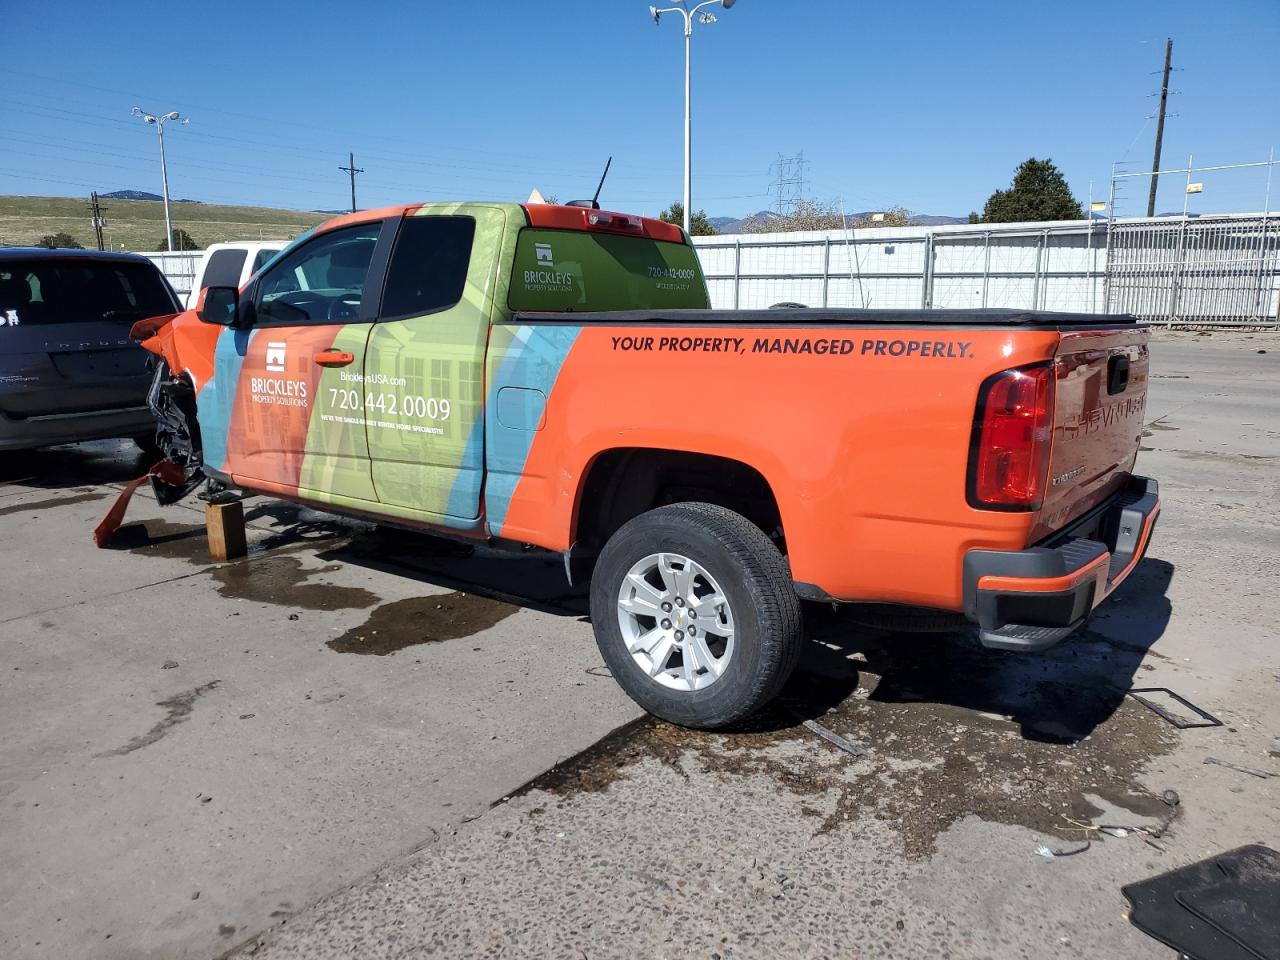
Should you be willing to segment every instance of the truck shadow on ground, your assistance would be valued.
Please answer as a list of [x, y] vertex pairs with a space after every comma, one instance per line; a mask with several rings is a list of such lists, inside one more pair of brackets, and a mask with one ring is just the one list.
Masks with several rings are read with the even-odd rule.
[[0, 485], [36, 489], [57, 489], [89, 485], [122, 483], [136, 478], [148, 469], [155, 458], [144, 453], [130, 440], [108, 440], [65, 445], [34, 450], [23, 450], [0, 454]]
[[815, 611], [809, 618], [811, 640], [796, 676], [781, 698], [794, 711], [814, 720], [834, 710], [858, 689], [873, 704], [931, 704], [955, 708], [978, 717], [1001, 718], [1018, 724], [1024, 739], [1053, 743], [1075, 743], [1089, 736], [1118, 710], [1146, 656], [1162, 657], [1151, 649], [1168, 626], [1172, 609], [1166, 593], [1175, 568], [1166, 561], [1147, 558], [1116, 593], [1101, 604], [1089, 624], [1054, 647], [1040, 653], [1014, 653], [983, 648], [970, 633], [926, 635], [898, 634], [850, 625], [840, 611]]

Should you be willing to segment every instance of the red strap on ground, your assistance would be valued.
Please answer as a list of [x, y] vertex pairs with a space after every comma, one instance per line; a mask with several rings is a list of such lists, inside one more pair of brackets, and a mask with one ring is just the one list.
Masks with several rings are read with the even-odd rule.
[[152, 477], [175, 486], [183, 484], [186, 478], [183, 469], [171, 460], [161, 460], [152, 466], [146, 474], [128, 483], [124, 488], [100, 523], [95, 527], [92, 536], [97, 547], [104, 548], [121, 524], [130, 501], [135, 491]]

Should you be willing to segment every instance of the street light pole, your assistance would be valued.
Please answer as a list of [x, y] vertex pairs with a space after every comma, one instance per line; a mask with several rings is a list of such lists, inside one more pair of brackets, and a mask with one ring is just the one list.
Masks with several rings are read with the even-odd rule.
[[[660, 9], [652, 5], [648, 9], [656, 25], [660, 23], [660, 16], [665, 13], [679, 13], [683, 16], [685, 45], [684, 108], [684, 149], [683, 226], [686, 233], [691, 233], [691, 194], [691, 43], [694, 16], [706, 7], [719, 5], [726, 9], [731, 8], [736, 0], [705, 0], [690, 9], [686, 9], [686, 0], [678, 0], [681, 6]], [[713, 14], [705, 13], [698, 20], [705, 24], [716, 22]]]
[[170, 210], [170, 203], [167, 179], [167, 169], [164, 145], [164, 125], [166, 121], [175, 120], [183, 124], [189, 123], [189, 118], [180, 116], [177, 110], [161, 116], [146, 113], [135, 105], [130, 112], [133, 116], [141, 118], [145, 122], [156, 126], [158, 134], [161, 164], [163, 202], [165, 218], [167, 247], [169, 251], [173, 251], [173, 231]]

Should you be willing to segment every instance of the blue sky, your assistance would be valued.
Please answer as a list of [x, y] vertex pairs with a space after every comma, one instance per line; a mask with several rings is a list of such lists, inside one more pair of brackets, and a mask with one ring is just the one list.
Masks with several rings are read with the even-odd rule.
[[[154, 131], [128, 115], [131, 107], [188, 113], [192, 123], [166, 131], [172, 196], [319, 210], [346, 205], [349, 187], [337, 167], [356, 151], [360, 206], [439, 199], [524, 199], [532, 186], [563, 199], [590, 196], [607, 155], [615, 161], [601, 201], [608, 207], [652, 214], [681, 195], [682, 40], [675, 16], [654, 27], [643, 0], [531, 0], [263, 3], [6, 1], [0, 5], [0, 194], [80, 195], [126, 188], [160, 191]], [[1054, 158], [1078, 197], [1106, 191], [1112, 160], [1148, 170], [1164, 37], [1174, 37], [1174, 67], [1163, 167], [1262, 160], [1280, 141], [1280, 2], [1272, 0], [1125, 2], [864, 2], [852, 0], [743, 0], [694, 34], [694, 206], [712, 215], [741, 215], [770, 206], [771, 163], [803, 151], [810, 196], [843, 202], [850, 211], [902, 205], [917, 212], [963, 216], [1009, 180], [1015, 165], [1030, 155]], [[1263, 174], [1256, 170], [1205, 175], [1193, 211], [1257, 210], [1262, 206]], [[1132, 181], [1116, 207], [1121, 216], [1144, 213], [1147, 184]], [[1175, 177], [1162, 179], [1158, 209], [1181, 209], [1183, 183]], [[1280, 208], [1280, 175], [1271, 208]]]

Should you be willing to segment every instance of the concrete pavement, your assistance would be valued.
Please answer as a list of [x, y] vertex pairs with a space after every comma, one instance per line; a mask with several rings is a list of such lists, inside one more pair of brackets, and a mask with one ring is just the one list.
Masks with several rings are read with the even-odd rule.
[[[0, 588], [0, 863], [0, 901], [7, 904], [0, 954], [17, 957], [464, 957], [1167, 957], [1173, 954], [1125, 923], [1119, 886], [1245, 842], [1275, 842], [1280, 831], [1280, 784], [1203, 763], [1206, 756], [1280, 770], [1272, 745], [1280, 667], [1273, 626], [1279, 620], [1280, 340], [1273, 336], [1158, 334], [1140, 470], [1160, 478], [1165, 507], [1149, 557], [1085, 631], [1043, 656], [985, 652], [962, 637], [899, 636], [860, 628], [847, 616], [809, 609], [810, 648], [784, 699], [746, 732], [702, 735], [643, 720], [596, 741], [637, 714], [600, 667], [580, 597], [568, 592], [554, 560], [484, 551], [477, 555], [262, 500], [250, 503], [255, 556], [220, 568], [204, 559], [198, 512], [138, 501], [118, 551], [93, 551], [87, 535], [119, 483], [140, 470], [122, 445], [53, 450], [6, 465], [0, 510], [8, 572]], [[1224, 721], [1221, 727], [1178, 731], [1123, 694], [1131, 687], [1168, 687]], [[1103, 837], [1091, 825], [1143, 826], [1160, 839]], [[854, 757], [811, 732], [807, 719], [866, 749]]]

